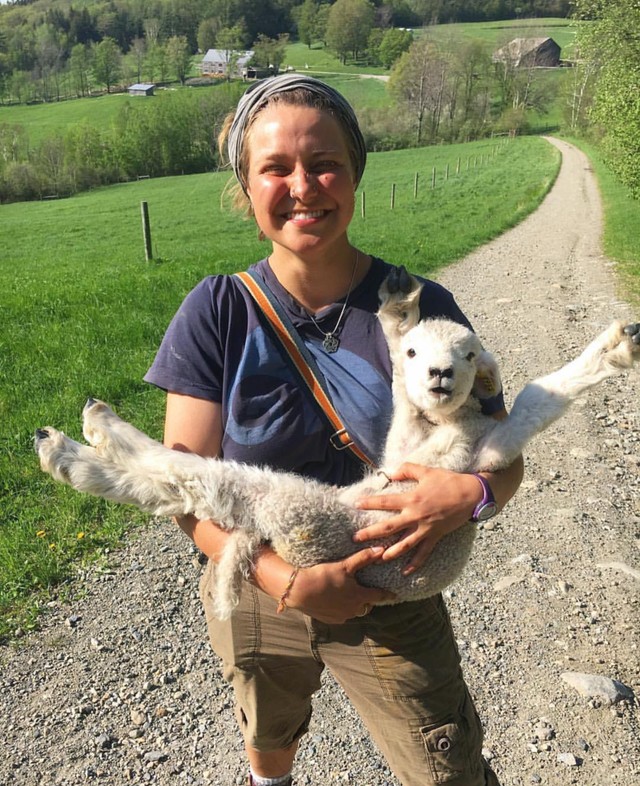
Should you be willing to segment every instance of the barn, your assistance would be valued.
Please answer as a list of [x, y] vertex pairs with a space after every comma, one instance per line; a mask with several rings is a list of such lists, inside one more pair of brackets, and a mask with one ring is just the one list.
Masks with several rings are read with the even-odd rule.
[[132, 85], [128, 87], [128, 94], [138, 96], [152, 96], [154, 93], [155, 85], [148, 83], [138, 83]]
[[559, 67], [561, 47], [550, 37], [539, 37], [537, 38], [515, 38], [506, 45], [493, 53], [492, 59], [494, 63], [504, 63], [516, 67]]

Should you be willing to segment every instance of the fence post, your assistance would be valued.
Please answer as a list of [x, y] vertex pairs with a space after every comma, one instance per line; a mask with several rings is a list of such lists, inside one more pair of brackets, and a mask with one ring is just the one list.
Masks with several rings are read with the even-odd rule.
[[365, 207], [365, 193], [363, 190], [361, 193], [361, 215], [362, 219], [365, 219], [366, 210]]
[[448, 180], [449, 178], [449, 165], [447, 162], [446, 169], [445, 180]]
[[459, 175], [460, 171], [461, 162], [461, 158], [459, 156], [457, 160], [456, 171], [456, 175]]
[[419, 174], [420, 173], [416, 172], [414, 178], [414, 199], [418, 198], [417, 197], [418, 191], [418, 184]]
[[436, 167], [434, 166], [432, 170], [432, 190], [435, 189], [436, 181]]
[[393, 183], [391, 189], [391, 209], [393, 210], [395, 206], [395, 201], [396, 185], [397, 184]]
[[149, 218], [148, 203], [145, 201], [141, 201], [141, 209], [144, 241], [145, 247], [145, 258], [147, 262], [153, 259], [152, 253], [151, 234]]

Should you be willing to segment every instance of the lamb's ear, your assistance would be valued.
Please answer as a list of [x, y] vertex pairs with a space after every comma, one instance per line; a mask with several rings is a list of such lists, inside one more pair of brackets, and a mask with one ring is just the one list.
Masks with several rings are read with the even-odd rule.
[[501, 379], [497, 362], [489, 352], [483, 350], [476, 360], [476, 375], [472, 391], [475, 396], [480, 399], [492, 398], [500, 393], [502, 389]]

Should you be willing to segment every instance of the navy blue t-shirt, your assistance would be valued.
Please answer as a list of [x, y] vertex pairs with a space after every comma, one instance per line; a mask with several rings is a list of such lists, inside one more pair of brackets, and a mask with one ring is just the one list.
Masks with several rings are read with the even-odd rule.
[[[337, 450], [329, 443], [330, 429], [307, 390], [301, 387], [280, 343], [244, 285], [234, 276], [219, 275], [205, 278], [186, 297], [170, 325], [145, 380], [165, 390], [221, 403], [223, 423], [222, 457], [289, 471], [344, 486], [362, 477], [363, 465], [347, 450]], [[322, 349], [323, 334], [293, 297], [280, 284], [265, 259], [253, 266], [280, 302], [323, 373], [334, 405], [349, 432], [370, 457], [380, 458], [391, 415], [391, 365], [384, 336], [376, 316], [379, 288], [392, 266], [375, 257], [363, 281], [352, 292], [338, 331], [339, 349], [331, 355]], [[470, 327], [450, 292], [434, 282], [425, 281], [421, 301], [422, 317], [446, 317]], [[314, 315], [317, 323], [325, 333], [333, 331], [344, 303], [343, 299]], [[492, 414], [504, 407], [501, 397], [482, 403], [485, 414]]]

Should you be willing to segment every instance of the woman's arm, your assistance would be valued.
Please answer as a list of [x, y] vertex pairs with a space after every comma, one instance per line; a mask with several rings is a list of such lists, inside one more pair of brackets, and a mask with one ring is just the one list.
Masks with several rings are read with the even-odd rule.
[[[391, 593], [381, 590], [362, 587], [355, 579], [356, 572], [381, 557], [383, 549], [365, 549], [341, 561], [322, 564], [299, 571], [287, 599], [287, 606], [299, 609], [321, 621], [332, 623], [340, 623], [361, 613], [367, 604], [373, 604], [390, 597]], [[221, 407], [218, 403], [170, 392], [167, 396], [164, 443], [167, 447], [209, 457], [219, 457], [221, 450], [223, 429]], [[253, 574], [253, 583], [275, 599], [280, 599], [294, 568], [265, 545], [255, 559]], [[179, 526], [208, 558], [217, 562], [230, 535], [211, 520], [198, 520], [193, 515], [176, 518]]]

